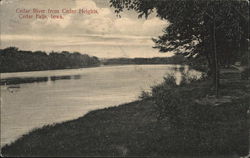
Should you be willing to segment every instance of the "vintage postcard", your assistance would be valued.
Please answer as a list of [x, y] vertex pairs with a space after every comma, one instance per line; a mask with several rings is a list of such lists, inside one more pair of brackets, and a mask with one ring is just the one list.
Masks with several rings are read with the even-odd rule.
[[249, 0], [0, 0], [0, 14], [1, 18], [0, 37], [0, 71], [1, 157], [35, 157], [39, 156], [54, 157], [135, 157], [204, 158], [238, 158], [249, 157], [250, 141], [250, 65]]

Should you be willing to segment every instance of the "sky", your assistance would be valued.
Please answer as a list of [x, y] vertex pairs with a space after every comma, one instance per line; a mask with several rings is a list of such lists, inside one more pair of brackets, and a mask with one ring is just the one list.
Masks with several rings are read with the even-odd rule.
[[[0, 46], [2, 49], [10, 46], [15, 46], [22, 50], [40, 50], [48, 52], [55, 51], [68, 51], [73, 52], [75, 51], [103, 58], [126, 57], [144, 57], [171, 56], [173, 53], [159, 53], [157, 49], [152, 48], [154, 45], [152, 38], [161, 35], [163, 29], [169, 25], [168, 21], [159, 19], [153, 14], [146, 19], [144, 18], [138, 19], [138, 14], [133, 11], [126, 11], [120, 14], [122, 16], [118, 18], [114, 12], [114, 9], [109, 7], [109, 0], [1, 0], [1, 44]], [[59, 16], [61, 15], [64, 19], [52, 19], [48, 9], [53, 10], [59, 10], [60, 13], [55, 13], [53, 14]], [[90, 14], [84, 13], [79, 15], [79, 9], [86, 10], [92, 10], [97, 11]], [[36, 14], [42, 15], [43, 14], [49, 17], [44, 19], [36, 18]], [[61, 13], [62, 10], [67, 11], [72, 10], [76, 10], [76, 13]], [[34, 13], [33, 9], [41, 11], [45, 9], [45, 13]], [[32, 16], [33, 17], [28, 19], [23, 17]]]

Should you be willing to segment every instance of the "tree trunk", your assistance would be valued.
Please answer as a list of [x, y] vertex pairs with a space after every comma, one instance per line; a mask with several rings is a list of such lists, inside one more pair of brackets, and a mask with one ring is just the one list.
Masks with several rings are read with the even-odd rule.
[[[214, 78], [214, 83], [216, 95], [217, 98], [219, 94], [219, 73], [218, 58], [217, 54], [216, 39], [216, 30], [215, 17], [215, 13], [212, 14], [214, 15], [213, 18], [213, 48], [214, 54], [213, 52], [214, 59], [213, 63], [214, 63], [213, 65], [214, 69], [213, 71], [214, 75], [213, 74]], [[214, 12], [214, 10], [212, 11]]]

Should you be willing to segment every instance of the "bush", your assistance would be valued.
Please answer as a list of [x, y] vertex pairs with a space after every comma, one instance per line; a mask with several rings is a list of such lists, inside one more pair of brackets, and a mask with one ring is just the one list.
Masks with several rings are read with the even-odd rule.
[[[191, 76], [187, 73], [183, 73], [182, 76], [181, 82], [177, 85], [175, 76], [174, 75], [170, 75], [166, 77], [164, 77], [164, 81], [163, 83], [153, 87], [152, 90], [152, 97], [156, 104], [156, 110], [158, 115], [158, 119], [162, 119], [165, 118], [169, 119], [170, 122], [175, 122], [178, 120], [176, 120], [179, 114], [178, 113], [182, 110], [182, 106], [183, 107], [190, 102], [190, 99], [194, 99], [195, 95], [191, 97], [191, 95], [196, 92], [193, 92], [191, 86], [188, 85], [198, 80], [198, 78], [196, 77]], [[187, 89], [185, 86], [188, 86]]]
[[201, 84], [200, 81], [193, 78], [188, 77], [188, 75], [184, 75], [183, 79], [178, 87], [174, 81], [174, 77], [172, 76], [165, 78], [163, 83], [152, 88], [152, 97], [156, 105], [156, 111], [158, 115], [158, 122], [166, 122], [170, 128], [167, 132], [165, 140], [162, 145], [165, 149], [165, 150], [173, 153], [194, 154], [202, 154], [206, 155], [215, 154], [234, 154], [235, 152], [241, 155], [246, 155], [249, 149], [248, 138], [249, 136], [247, 122], [247, 110], [249, 109], [250, 97], [246, 96], [233, 100], [229, 103], [224, 103], [219, 106], [215, 106], [208, 103], [204, 104], [200, 104], [197, 100], [206, 97], [209, 91], [209, 86]]

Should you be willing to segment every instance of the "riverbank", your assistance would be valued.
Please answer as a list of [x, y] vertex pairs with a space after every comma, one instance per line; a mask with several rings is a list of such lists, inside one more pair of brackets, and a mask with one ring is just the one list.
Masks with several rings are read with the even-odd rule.
[[57, 52], [52, 51], [52, 52], [47, 53], [43, 51], [30, 51], [20, 50], [16, 47], [9, 47], [4, 49], [0, 49], [0, 72], [2, 73], [13, 72], [23, 72], [34, 71], [51, 70], [79, 68], [92, 67], [98, 66], [100, 65], [100, 61], [97, 57], [93, 56], [90, 56], [86, 54], [82, 54], [78, 52], [73, 52], [71, 53], [67, 51]]
[[138, 64], [136, 65], [167, 64], [182, 64], [186, 63], [185, 57], [181, 55], [176, 55], [169, 57], [163, 57], [141, 58], [112, 58], [100, 59], [95, 56], [91, 56], [87, 54], [83, 54], [78, 52], [70, 52], [66, 51], [58, 52], [32, 51], [20, 50], [16, 47], [8, 47], [4, 49], [0, 49], [0, 73], [24, 72], [37, 71], [57, 70], [70, 69], [84, 68], [97, 67], [103, 65], [131, 65]]
[[[153, 98], [148, 98], [115, 107], [107, 108], [90, 112], [84, 116], [74, 120], [52, 125], [45, 126], [39, 129], [36, 129], [22, 137], [13, 143], [2, 148], [2, 154], [5, 156], [162, 156], [171, 155], [175, 157], [183, 157], [188, 150], [193, 151], [198, 149], [199, 156], [208, 154], [214, 157], [221, 154], [226, 157], [237, 157], [237, 154], [244, 154], [249, 146], [247, 138], [249, 138], [247, 119], [247, 111], [246, 107], [241, 105], [248, 103], [247, 95], [250, 91], [249, 81], [238, 80], [229, 77], [233, 74], [226, 74], [222, 77], [220, 94], [224, 96], [233, 96], [234, 102], [216, 106], [211, 105], [205, 106], [200, 105], [194, 109], [197, 117], [191, 118], [191, 122], [195, 123], [193, 128], [181, 128], [175, 129], [169, 126], [168, 119], [158, 120], [158, 115], [155, 103]], [[209, 87], [210, 83], [207, 81], [198, 81], [184, 87], [176, 88], [181, 92], [185, 92], [185, 98], [195, 98], [195, 95], [203, 96], [209, 94]], [[191, 104], [185, 106], [193, 108]], [[193, 118], [197, 122], [192, 122]], [[204, 126], [204, 123], [209, 124]]]

